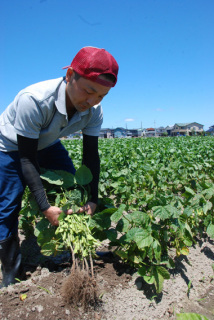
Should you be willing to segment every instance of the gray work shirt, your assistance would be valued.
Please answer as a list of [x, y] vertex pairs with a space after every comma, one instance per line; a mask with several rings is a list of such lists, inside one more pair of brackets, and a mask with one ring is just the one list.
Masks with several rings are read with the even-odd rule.
[[38, 150], [43, 149], [55, 143], [61, 137], [63, 137], [81, 130], [83, 134], [94, 136], [99, 136], [100, 131], [103, 119], [103, 114], [101, 104], [97, 105], [83, 112], [76, 112], [69, 122], [66, 109], [66, 96], [65, 92], [66, 84], [65, 78], [61, 78], [40, 82], [30, 86], [20, 91], [14, 100], [0, 116], [0, 151], [8, 152], [18, 150], [17, 141], [17, 134], [34, 139], [39, 139]]

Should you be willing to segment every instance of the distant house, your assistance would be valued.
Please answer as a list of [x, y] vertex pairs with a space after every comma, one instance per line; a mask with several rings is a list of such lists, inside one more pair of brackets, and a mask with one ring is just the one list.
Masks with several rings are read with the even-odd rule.
[[145, 136], [148, 137], [155, 137], [156, 135], [156, 130], [153, 128], [147, 128], [145, 131]]
[[214, 125], [212, 126], [210, 126], [208, 130], [205, 132], [211, 135], [214, 135]]
[[174, 127], [175, 126], [167, 126], [165, 129], [169, 137], [170, 135], [171, 137], [171, 133]]
[[156, 130], [156, 136], [162, 136], [167, 135], [166, 127], [165, 129], [162, 125], [160, 128], [159, 126]]
[[198, 135], [202, 133], [203, 131], [203, 125], [195, 122], [191, 122], [193, 123], [176, 123], [171, 131], [171, 135], [173, 136], [177, 136], [182, 135], [182, 136], [191, 135]]
[[134, 137], [138, 137], [138, 129], [130, 129], [130, 130], [120, 127], [119, 127], [115, 129], [103, 128], [101, 129], [99, 138], [117, 138]]
[[127, 130], [126, 134], [128, 135], [126, 136], [134, 137], [138, 137], [138, 129], [131, 129]]
[[149, 128], [145, 129], [144, 134], [142, 134], [146, 137], [158, 137], [163, 136], [167, 133], [165, 128], [164, 127], [160, 127], [158, 128]]
[[126, 133], [127, 130], [125, 128], [119, 127], [115, 129], [114, 130], [114, 137], [117, 138], [123, 138], [127, 136]]
[[145, 134], [146, 129], [142, 128], [140, 129], [138, 129], [138, 137], [142, 137], [146, 135]]
[[100, 138], [113, 138], [114, 134], [113, 132], [115, 131], [108, 128], [102, 128], [100, 131]]

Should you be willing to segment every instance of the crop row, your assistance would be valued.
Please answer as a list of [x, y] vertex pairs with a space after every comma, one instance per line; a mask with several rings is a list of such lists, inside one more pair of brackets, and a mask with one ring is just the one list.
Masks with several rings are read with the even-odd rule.
[[[114, 200], [115, 205], [122, 203], [127, 205], [127, 210], [140, 209], [149, 210], [153, 207], [159, 205], [165, 205], [175, 201], [181, 201], [184, 197], [185, 192], [196, 196], [195, 202], [191, 204], [197, 209], [198, 195], [203, 191], [213, 186], [214, 174], [213, 170], [214, 164], [214, 139], [209, 137], [191, 138], [182, 138], [169, 138], [159, 139], [155, 138], [145, 139], [99, 139], [99, 149], [101, 161], [101, 169], [99, 189], [100, 194], [100, 198], [111, 196]], [[81, 162], [81, 142], [77, 140], [72, 141], [64, 141], [65, 145], [73, 159], [77, 168]], [[189, 203], [185, 200], [184, 204], [185, 206]]]

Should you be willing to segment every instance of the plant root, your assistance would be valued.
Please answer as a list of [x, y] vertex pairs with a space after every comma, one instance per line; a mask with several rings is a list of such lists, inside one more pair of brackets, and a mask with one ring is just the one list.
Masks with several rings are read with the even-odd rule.
[[69, 304], [83, 307], [86, 311], [90, 306], [95, 306], [98, 300], [97, 286], [96, 281], [94, 277], [90, 275], [88, 268], [81, 268], [75, 259], [71, 268], [71, 272], [67, 279], [64, 282], [62, 286], [61, 293], [66, 303], [70, 303]]

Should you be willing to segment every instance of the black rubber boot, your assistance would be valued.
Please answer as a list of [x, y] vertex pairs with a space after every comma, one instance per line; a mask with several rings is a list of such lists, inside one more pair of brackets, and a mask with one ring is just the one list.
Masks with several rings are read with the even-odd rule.
[[21, 255], [18, 236], [11, 236], [3, 240], [0, 241], [0, 252], [1, 268], [3, 279], [2, 278], [2, 283], [0, 284], [0, 288], [5, 287], [16, 282], [15, 278], [19, 278], [21, 274]]

